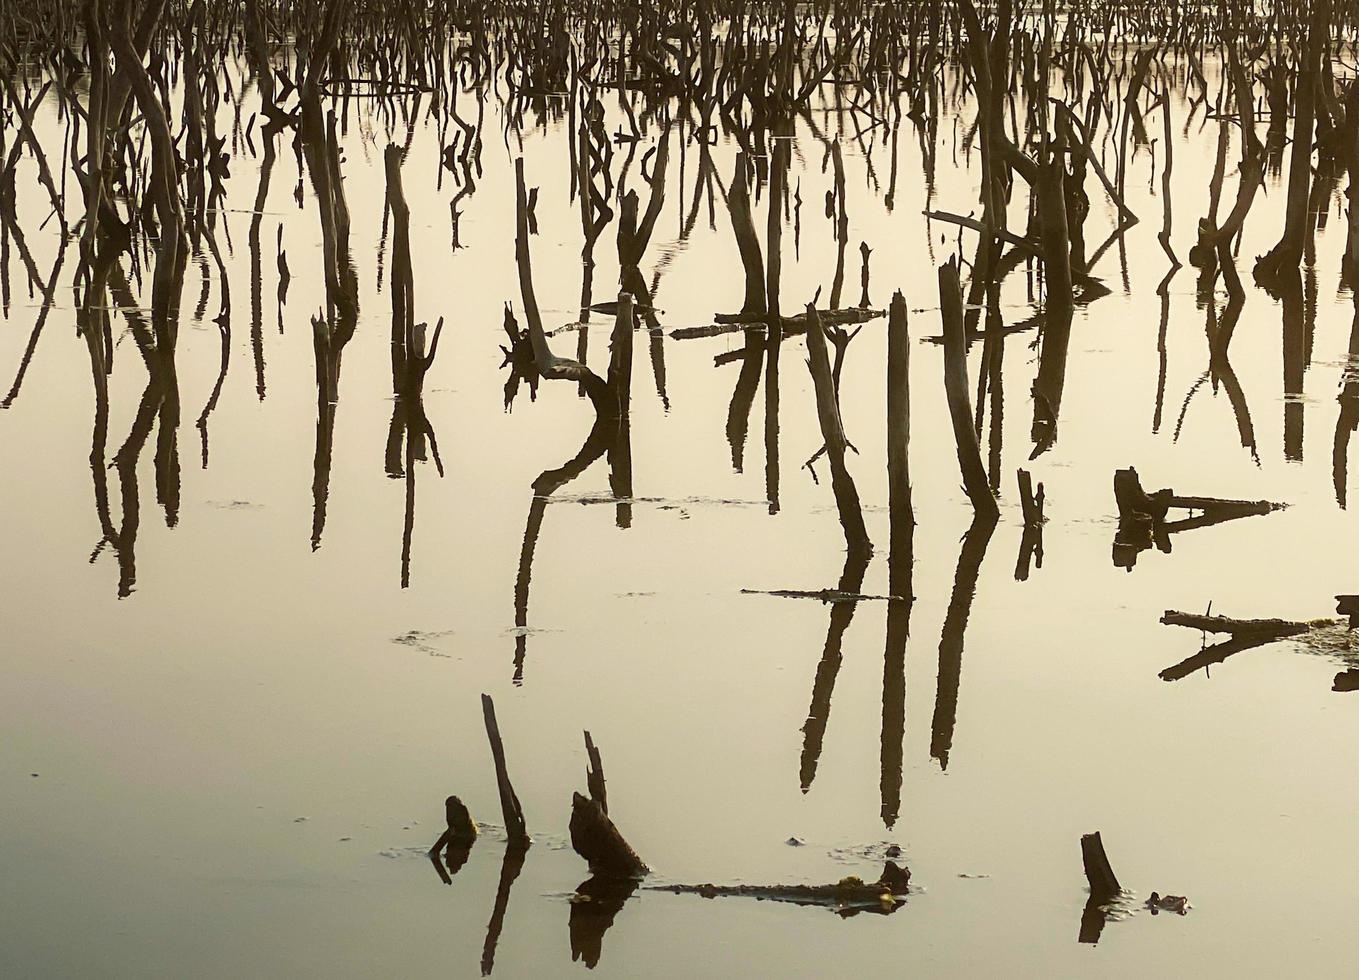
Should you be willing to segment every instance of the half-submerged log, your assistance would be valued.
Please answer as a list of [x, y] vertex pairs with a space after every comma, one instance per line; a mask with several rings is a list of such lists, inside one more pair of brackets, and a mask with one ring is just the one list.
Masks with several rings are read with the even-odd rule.
[[635, 878], [648, 874], [650, 870], [621, 834], [608, 815], [603, 768], [600, 754], [588, 732], [585, 736], [588, 756], [587, 785], [592, 796], [588, 798], [577, 792], [573, 794], [571, 816], [569, 825], [571, 842], [574, 850], [587, 861], [595, 876], [609, 876], [619, 878]]
[[1167, 610], [1159, 621], [1164, 625], [1174, 625], [1197, 629], [1207, 632], [1228, 634], [1234, 637], [1245, 636], [1265, 636], [1284, 637], [1306, 632], [1312, 628], [1309, 623], [1272, 618], [1264, 619], [1236, 619], [1223, 616], [1203, 615]]
[[527, 832], [521, 806], [509, 778], [503, 745], [497, 723], [493, 701], [489, 695], [482, 693], [482, 701], [484, 720], [496, 770], [496, 775], [508, 845], [510, 850], [526, 850], [531, 842]]
[[706, 898], [729, 897], [747, 897], [762, 901], [778, 901], [797, 905], [829, 908], [845, 918], [863, 912], [889, 914], [905, 903], [910, 877], [909, 869], [886, 859], [882, 873], [876, 881], [866, 882], [856, 876], [848, 876], [833, 884], [819, 885], [794, 884], [784, 885], [717, 885], [711, 884], [689, 885], [679, 884], [656, 886], [656, 890], [668, 891], [677, 894], [691, 894]]
[[1158, 676], [1164, 681], [1175, 681], [1224, 661], [1235, 654], [1289, 637], [1302, 635], [1318, 628], [1327, 628], [1333, 625], [1332, 621], [1320, 621], [1313, 623], [1276, 619], [1235, 619], [1223, 616], [1203, 615], [1167, 610], [1160, 619], [1161, 624], [1180, 626], [1228, 636], [1226, 640], [1206, 646], [1197, 653], [1161, 671]]
[[[1264, 515], [1285, 508], [1285, 504], [1262, 500], [1253, 501], [1177, 494], [1169, 488], [1148, 493], [1144, 490], [1135, 469], [1129, 468], [1115, 471], [1114, 492], [1119, 514], [1119, 523], [1113, 548], [1113, 557], [1116, 565], [1130, 570], [1135, 564], [1138, 553], [1154, 545], [1165, 554], [1171, 551], [1170, 535], [1177, 532], [1216, 524], [1244, 517]], [[1172, 507], [1199, 513], [1177, 520], [1166, 520]]]

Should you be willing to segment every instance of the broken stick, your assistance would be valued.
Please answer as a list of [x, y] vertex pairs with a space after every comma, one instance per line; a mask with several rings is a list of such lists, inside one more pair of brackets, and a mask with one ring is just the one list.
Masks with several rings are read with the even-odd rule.
[[509, 779], [503, 745], [497, 723], [493, 701], [489, 695], [481, 694], [485, 725], [492, 752], [506, 833], [508, 846], [512, 850], [526, 850], [531, 842], [526, 830], [526, 825], [520, 803]]

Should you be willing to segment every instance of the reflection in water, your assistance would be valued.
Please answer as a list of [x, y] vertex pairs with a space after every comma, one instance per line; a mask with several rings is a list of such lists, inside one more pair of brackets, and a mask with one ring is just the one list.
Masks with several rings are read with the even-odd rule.
[[745, 330], [744, 335], [744, 347], [740, 354], [740, 368], [729, 406], [726, 427], [726, 435], [731, 451], [732, 467], [736, 473], [744, 472], [745, 442], [755, 393], [758, 388], [765, 354], [765, 341], [756, 330]]
[[[511, 16], [508, 33], [488, 36], [482, 12], [460, 25], [452, 62], [416, 29], [372, 78], [346, 72], [347, 60], [372, 70], [384, 39], [343, 35], [335, 23], [346, 10], [368, 15], [382, 5], [246, 3], [239, 45], [223, 29], [236, 6], [200, 2], [72, 5], [85, 32], [38, 58], [25, 30], [12, 69], [7, 54], [0, 130], [0, 311], [16, 323], [24, 295], [37, 308], [15, 338], [13, 380], [0, 406], [50, 412], [6, 446], [47, 448], [69, 403], [60, 364], [45, 365], [62, 319], [57, 297], [73, 294], [79, 358], [89, 357], [92, 413], [88, 466], [100, 538], [91, 563], [117, 561], [117, 596], [137, 589], [143, 517], [161, 512], [167, 528], [193, 516], [192, 466], [182, 475], [178, 441], [186, 403], [201, 440], [201, 467], [209, 466], [209, 432], [217, 439], [218, 469], [224, 458], [222, 433], [241, 408], [237, 382], [271, 402], [244, 412], [246, 426], [289, 405], [292, 343], [271, 340], [266, 351], [264, 240], [273, 182], [293, 190], [288, 139], [296, 153], [299, 216], [316, 201], [316, 220], [288, 217], [294, 261], [319, 239], [324, 301], [303, 298], [311, 329], [316, 395], [310, 546], [319, 550], [335, 494], [363, 492], [352, 484], [332, 483], [342, 359], [359, 322], [359, 274], [372, 241], [350, 239], [349, 195], [374, 225], [378, 206], [365, 165], [382, 135], [401, 144], [388, 148], [386, 160], [433, 161], [439, 198], [420, 189], [421, 232], [435, 222], [438, 263], [468, 247], [485, 281], [457, 297], [451, 316], [492, 329], [481, 294], [504, 299], [503, 278], [517, 271], [523, 328], [507, 309], [504, 404], [508, 410], [522, 386], [535, 400], [541, 380], [564, 399], [571, 389], [591, 399], [594, 420], [575, 455], [533, 480], [517, 565], [509, 541], [496, 551], [515, 567], [513, 681], [522, 683], [526, 663], [533, 564], [553, 495], [606, 459], [608, 496], [600, 500], [618, 529], [632, 529], [635, 513], [634, 457], [676, 471], [725, 437], [734, 471], [744, 475], [754, 404], [763, 378], [763, 497], [799, 535], [815, 510], [808, 510], [804, 490], [781, 482], [780, 438], [801, 447], [812, 427], [802, 376], [781, 388], [781, 350], [813, 317], [784, 317], [783, 287], [801, 303], [819, 282], [829, 288], [824, 330], [813, 322], [807, 342], [821, 376], [813, 383], [847, 545], [802, 730], [798, 780], [804, 793], [818, 774], [846, 633], [863, 598], [871, 548], [853, 484], [828, 430], [840, 429], [842, 372], [846, 409], [858, 414], [860, 384], [881, 339], [867, 332], [846, 369], [846, 348], [856, 333], [841, 326], [868, 314], [870, 253], [880, 280], [874, 286], [879, 301], [903, 272], [895, 257], [934, 256], [938, 214], [910, 241], [912, 140], [899, 161], [903, 110], [918, 136], [926, 208], [981, 169], [981, 218], [952, 216], [973, 235], [965, 337], [980, 342], [973, 414], [962, 423], [985, 443], [985, 486], [998, 495], [1005, 466], [1005, 415], [1033, 411], [1029, 428], [1034, 456], [1055, 446], [1064, 393], [1068, 414], [1091, 402], [1086, 357], [1099, 324], [1073, 321], [1075, 311], [1110, 292], [1092, 276], [1113, 276], [1115, 244], [1125, 292], [1145, 274], [1125, 197], [1128, 171], [1163, 156], [1164, 248], [1169, 249], [1171, 137], [1195, 147], [1191, 117], [1200, 110], [1210, 138], [1217, 118], [1218, 159], [1202, 238], [1198, 291], [1208, 349], [1173, 429], [1178, 440], [1195, 393], [1222, 391], [1231, 410], [1217, 419], [1208, 451], [1235, 459], [1235, 437], [1268, 477], [1242, 379], [1260, 386], [1254, 363], [1261, 350], [1245, 335], [1231, 349], [1248, 298], [1233, 251], [1261, 168], [1280, 168], [1299, 83], [1266, 46], [1245, 62], [1230, 54], [1232, 75], [1259, 75], [1270, 111], [1268, 141], [1261, 148], [1246, 107], [1255, 93], [1235, 91], [1236, 110], [1222, 104], [1240, 79], [1223, 79], [1215, 106], [1196, 54], [1184, 78], [1202, 79], [1203, 103], [1171, 134], [1179, 77], [1144, 50], [1119, 63], [1117, 76], [1105, 76], [1106, 53], [1064, 43], [1059, 53], [1038, 33], [1011, 61], [1005, 43], [1040, 21], [1006, 3], [983, 12], [948, 5], [878, 5], [861, 62], [840, 57], [855, 52], [865, 34], [838, 8], [823, 25], [835, 30], [805, 51], [807, 63], [773, 41], [778, 15], [749, 11], [745, 26], [715, 23], [709, 5], [697, 5], [698, 29], [663, 30], [670, 14], [643, 4], [616, 48], [577, 36], [563, 45], [555, 8], [530, 18], [538, 45], [521, 49], [526, 16]], [[382, 471], [404, 490], [399, 585], [411, 584], [418, 472], [423, 462], [444, 475], [434, 428], [422, 400], [440, 329], [414, 323], [412, 256], [403, 200], [389, 189], [376, 253], [376, 288], [392, 300], [392, 413], [386, 427]], [[888, 510], [890, 537], [879, 747], [880, 817], [889, 829], [902, 819], [907, 653], [913, 606], [914, 517], [905, 473], [905, 362], [896, 383], [888, 336]], [[634, 447], [630, 405], [636, 332], [644, 329], [660, 414], [712, 397], [705, 359], [697, 382], [669, 344], [658, 302], [707, 321], [717, 297], [692, 296], [720, 279], [713, 267], [739, 255], [745, 276], [741, 312], [713, 317], [743, 333], [718, 363], [738, 361], [735, 377], [722, 381], [726, 429], [663, 443], [640, 410]], [[1283, 457], [1302, 463], [1307, 376], [1328, 256], [1312, 235], [1324, 230], [1344, 168], [1329, 157], [1359, 111], [1359, 85], [1341, 86], [1347, 116], [1327, 95], [1302, 266], [1269, 281], [1281, 306]], [[957, 723], [965, 632], [996, 518], [977, 515], [962, 541], [941, 634], [930, 753], [947, 770]], [[544, 295], [566, 295], [551, 250], [562, 246], [553, 210], [569, 177], [571, 212], [565, 241], [573, 264], [578, 205], [581, 273], [574, 360], [554, 356], [532, 288], [529, 246], [551, 265], [539, 268]], [[592, 877], [579, 887], [568, 914], [572, 959], [599, 963], [604, 934], [635, 890], [636, 882]], [[1347, 503], [1348, 446], [1359, 423], [1359, 368], [1348, 362], [1341, 375], [1330, 478], [1342, 509]], [[1143, 550], [1170, 550], [1173, 533], [1233, 519], [1218, 513], [1118, 530], [1115, 562], [1131, 567]], [[1157, 373], [1152, 432], [1161, 431], [1170, 374], [1172, 268], [1158, 288]], [[482, 973], [490, 974], [523, 851], [505, 853], [482, 955]], [[503, 199], [485, 200], [507, 186], [508, 159], [520, 154], [515, 188], [515, 267], [498, 263]], [[1174, 681], [1264, 642], [1236, 638], [1203, 649], [1160, 673]], [[1242, 145], [1239, 193], [1246, 206], [1218, 227], [1228, 148], [1236, 132]], [[471, 845], [453, 840], [431, 853], [432, 866], [447, 884], [468, 862]], [[191, 260], [202, 285], [189, 326], [204, 331], [181, 348], [181, 298]], [[232, 332], [230, 282], [249, 267], [249, 330]], [[1025, 523], [1015, 578], [1042, 564], [1041, 525]], [[276, 318], [281, 335], [291, 274], [278, 220]], [[1092, 209], [1087, 178], [1098, 175], [1118, 213], [1113, 233], [1097, 231], [1102, 195]], [[596, 364], [603, 364], [599, 314], [614, 315], [604, 379], [589, 369], [591, 326]], [[1048, 479], [1060, 479], [1091, 447], [1067, 439]], [[1096, 942], [1109, 910], [1092, 900], [1081, 923], [1082, 942]], [[1059, 70], [1072, 108], [1048, 105], [1040, 75]], [[229, 194], [230, 147], [259, 163]], [[939, 143], [953, 126], [953, 173], [936, 188]], [[910, 26], [912, 43], [878, 45], [878, 25]], [[812, 31], [822, 11], [788, 4], [788, 23]], [[233, 255], [230, 221], [249, 214], [246, 255]], [[1141, 117], [1161, 107], [1166, 136], [1154, 147]], [[1115, 182], [1102, 173], [1108, 139], [1120, 129]], [[595, 281], [596, 261], [610, 292], [616, 243], [620, 294], [616, 304]], [[376, 484], [377, 434], [359, 457]], [[1348, 346], [1350, 362], [1359, 361], [1359, 299]], [[550, 460], [570, 455], [580, 432], [543, 453]], [[488, 180], [482, 180], [482, 121], [489, 115]], [[1132, 315], [1149, 309], [1121, 296], [1106, 305]], [[859, 242], [859, 309], [854, 302], [852, 241]], [[426, 466], [421, 519], [429, 521], [432, 483]], [[84, 199], [85, 211], [68, 229], [65, 204]], [[490, 466], [468, 467], [467, 480], [497, 480]], [[480, 385], [475, 347], [463, 380]], [[179, 554], [175, 560], [214, 565], [211, 554]], [[544, 190], [524, 186], [525, 157]], [[1257, 412], [1280, 388], [1253, 391]], [[1006, 224], [1027, 205], [1028, 229]], [[1356, 685], [1352, 670], [1335, 680], [1338, 690]], [[713, 46], [750, 28], [737, 47]], [[465, 430], [476, 430], [479, 388]], [[1070, 434], [1106, 419], [1078, 419]], [[598, 617], [607, 630], [628, 618]], [[706, 205], [710, 237], [697, 220]]]
[[569, 931], [572, 961], [582, 961], [586, 967], [592, 969], [599, 963], [604, 935], [613, 924], [618, 912], [639, 887], [639, 881], [634, 878], [621, 878], [597, 874], [578, 885], [570, 902]]
[[1354, 296], [1355, 313], [1350, 335], [1347, 360], [1342, 372], [1341, 389], [1338, 398], [1340, 409], [1337, 420], [1333, 452], [1333, 482], [1337, 503], [1343, 509], [1347, 505], [1348, 469], [1348, 450], [1350, 439], [1359, 423], [1359, 291]]
[[317, 82], [313, 79], [303, 91], [302, 120], [299, 139], [319, 211], [326, 304], [323, 315], [311, 317], [317, 393], [317, 416], [312, 490], [313, 494], [312, 551], [320, 548], [327, 515], [335, 422], [343, 350], [353, 335], [358, 319], [358, 282], [349, 247], [350, 220], [340, 170], [340, 148], [336, 130], [336, 116], [332, 110], [322, 122]]
[[931, 757], [939, 762], [941, 770], [947, 770], [956, 721], [965, 633], [977, 585], [981, 565], [997, 521], [994, 515], [978, 512], [962, 541], [951, 595], [941, 634], [936, 700], [932, 724]]
[[490, 976], [493, 970], [495, 953], [502, 929], [512, 887], [522, 869], [527, 853], [524, 849], [508, 846], [502, 864], [492, 913], [488, 925], [481, 960], [481, 976]]
[[822, 656], [816, 671], [807, 719], [802, 727], [804, 738], [800, 767], [800, 784], [804, 794], [809, 790], [815, 777], [830, 712], [832, 695], [842, 660], [843, 637], [854, 617], [871, 553], [860, 548], [848, 551], [836, 592], [848, 597], [831, 602], [830, 616]]

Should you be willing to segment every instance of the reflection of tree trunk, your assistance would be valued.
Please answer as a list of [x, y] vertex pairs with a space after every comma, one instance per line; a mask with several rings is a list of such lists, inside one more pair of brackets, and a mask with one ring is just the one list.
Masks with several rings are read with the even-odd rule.
[[1306, 364], [1306, 329], [1302, 288], [1300, 274], [1295, 270], [1283, 272], [1277, 284], [1278, 295], [1282, 304], [1283, 346], [1284, 441], [1284, 454], [1286, 459], [1301, 462], [1303, 458], [1304, 408], [1302, 397]]
[[636, 879], [596, 875], [579, 884], [575, 895], [585, 897], [574, 901], [570, 904], [568, 928], [573, 962], [581, 960], [588, 969], [593, 969], [601, 958], [603, 936], [614, 922], [619, 911], [636, 890], [639, 884]]
[[[1253, 459], [1259, 460], [1251, 418], [1244, 391], [1229, 360], [1228, 347], [1245, 304], [1245, 294], [1241, 286], [1232, 258], [1224, 242], [1219, 248], [1219, 261], [1228, 286], [1229, 299], [1216, 330], [1210, 330], [1210, 371], [1215, 381], [1220, 380], [1226, 393], [1235, 417], [1242, 446], [1250, 451]], [[1212, 304], [1210, 299], [1210, 325]]]
[[605, 453], [613, 436], [616, 421], [598, 415], [595, 423], [578, 453], [559, 468], [545, 471], [533, 482], [533, 496], [525, 529], [515, 586], [516, 648], [514, 663], [514, 681], [521, 684], [526, 654], [529, 598], [533, 559], [550, 495], [576, 478]]
[[119, 480], [122, 503], [122, 523], [115, 541], [120, 570], [118, 590], [118, 598], [124, 598], [132, 593], [136, 580], [135, 544], [140, 522], [140, 500], [136, 469], [141, 452], [149, 436], [162, 400], [162, 391], [154, 377], [148, 381], [127, 439], [114, 458]]
[[[829, 623], [822, 657], [816, 672], [808, 717], [803, 727], [804, 739], [800, 769], [801, 788], [804, 793], [808, 791], [815, 777], [829, 716], [834, 686], [842, 661], [843, 636], [852, 620], [857, 606], [856, 600], [831, 603]], [[871, 553], [867, 550], [851, 548], [847, 554], [844, 568], [837, 589], [841, 594], [860, 595]]]
[[[41, 307], [37, 314], [34, 327], [16, 373], [15, 379], [8, 393], [0, 403], [0, 409], [8, 409], [17, 398], [49, 314], [53, 306], [58, 279], [64, 260], [68, 240], [63, 236], [60, 241], [60, 247], [52, 268], [48, 282], [43, 289]], [[4, 316], [8, 318], [8, 301], [6, 298]], [[5, 228], [10, 223], [6, 219]], [[5, 271], [7, 282], [7, 267]]]
[[996, 516], [978, 513], [963, 539], [950, 600], [941, 634], [936, 701], [932, 725], [931, 756], [940, 762], [941, 769], [947, 769], [955, 729], [965, 633], [983, 559], [997, 520]]
[[1035, 458], [1055, 443], [1062, 399], [1073, 312], [1073, 287], [1069, 254], [1064, 185], [1064, 165], [1059, 146], [1054, 148], [1051, 160], [1040, 165], [1035, 193], [1044, 253], [1045, 299], [1045, 315], [1042, 326], [1038, 373], [1034, 383], [1034, 413], [1032, 436], [1035, 446], [1030, 458]]
[[743, 472], [745, 443], [749, 424], [749, 417], [755, 393], [758, 387], [763, 363], [764, 347], [763, 339], [756, 331], [747, 330], [744, 335], [744, 348], [742, 352], [742, 364], [730, 402], [726, 425], [726, 436], [731, 449], [732, 465], [735, 472]]
[[503, 925], [512, 886], [522, 870], [527, 851], [508, 846], [503, 861], [492, 914], [488, 923], [481, 961], [481, 976], [490, 976], [493, 970], [496, 949]]
[[248, 234], [251, 269], [251, 319], [250, 334], [255, 370], [257, 398], [262, 402], [266, 394], [265, 367], [262, 334], [262, 262], [260, 232], [264, 208], [267, 201], [270, 180], [276, 154], [272, 132], [266, 129], [264, 133], [264, 159], [261, 166], [260, 181]]
[[1359, 422], [1359, 319], [1359, 293], [1355, 295], [1355, 312], [1349, 344], [1347, 362], [1342, 375], [1343, 380], [1342, 389], [1338, 399], [1340, 406], [1334, 441], [1333, 458], [1333, 478], [1337, 503], [1343, 510], [1347, 502], [1347, 458], [1349, 441]]

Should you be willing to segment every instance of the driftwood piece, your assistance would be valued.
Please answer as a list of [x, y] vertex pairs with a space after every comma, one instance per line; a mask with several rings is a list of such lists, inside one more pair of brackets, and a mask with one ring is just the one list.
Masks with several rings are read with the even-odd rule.
[[872, 595], [832, 588], [816, 590], [796, 590], [790, 589], [768, 590], [747, 589], [743, 587], [741, 594], [763, 595], [784, 598], [801, 598], [818, 600], [824, 603], [871, 601], [891, 601], [908, 597], [904, 596]]
[[489, 695], [482, 693], [482, 702], [485, 725], [492, 752], [508, 845], [511, 850], [526, 850], [531, 842], [526, 829], [526, 825], [520, 803], [509, 779], [504, 749], [497, 723], [493, 702]]
[[571, 842], [574, 850], [587, 861], [593, 874], [621, 878], [636, 878], [649, 873], [649, 868], [622, 836], [608, 814], [602, 758], [588, 731], [585, 736], [589, 766], [587, 770], [587, 785], [592, 797], [588, 798], [577, 792], [573, 794], [572, 811], [569, 825]]
[[1159, 621], [1165, 625], [1174, 625], [1203, 630], [1207, 632], [1228, 634], [1234, 637], [1248, 636], [1255, 637], [1266, 636], [1283, 637], [1306, 632], [1312, 628], [1309, 623], [1276, 619], [1235, 619], [1223, 616], [1201, 615], [1167, 609]]
[[[841, 309], [819, 309], [815, 311], [818, 319], [823, 327], [851, 325], [864, 323], [883, 317], [886, 311], [863, 307]], [[767, 320], [767, 315], [742, 312], [729, 314], [719, 313], [714, 315], [715, 323], [721, 325], [743, 324], [750, 325], [764, 324]], [[781, 316], [780, 320], [785, 330], [795, 327], [805, 330], [809, 321], [806, 313], [789, 316]], [[677, 331], [672, 331], [671, 336], [680, 336]]]
[[888, 914], [904, 904], [910, 880], [910, 870], [887, 859], [882, 873], [876, 882], [865, 882], [857, 876], [849, 876], [833, 884], [819, 885], [794, 884], [778, 885], [725, 885], [703, 884], [695, 885], [677, 884], [656, 886], [656, 890], [668, 891], [675, 894], [691, 894], [706, 898], [729, 897], [747, 897], [762, 901], [776, 901], [805, 906], [818, 906], [832, 909], [844, 917], [866, 911]]
[[1326, 637], [1327, 632], [1336, 630], [1344, 624], [1336, 620], [1320, 620], [1304, 622], [1275, 619], [1234, 619], [1222, 616], [1200, 615], [1167, 610], [1161, 618], [1163, 624], [1174, 625], [1227, 635], [1228, 639], [1206, 646], [1195, 654], [1161, 671], [1158, 676], [1164, 681], [1175, 681], [1224, 661], [1235, 654], [1291, 637], [1304, 637], [1300, 642], [1308, 644], [1307, 634], [1320, 639]]

